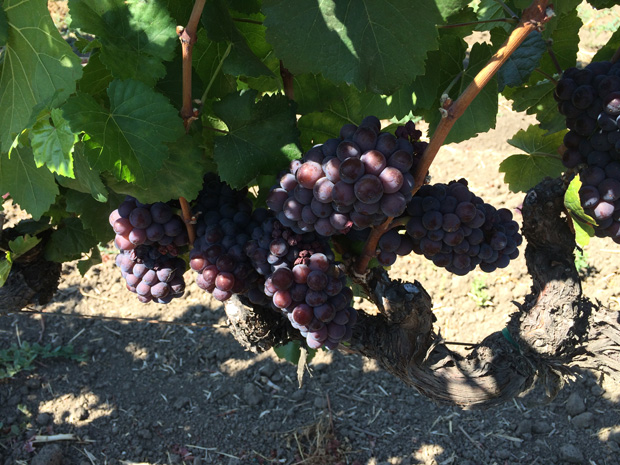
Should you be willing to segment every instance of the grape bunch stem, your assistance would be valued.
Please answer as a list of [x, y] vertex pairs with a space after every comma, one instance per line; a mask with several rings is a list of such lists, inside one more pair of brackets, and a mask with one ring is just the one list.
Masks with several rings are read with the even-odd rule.
[[[441, 120], [420, 160], [415, 176], [414, 194], [424, 184], [427, 173], [439, 150], [457, 119], [461, 116], [479, 93], [489, 82], [501, 67], [516, 50], [530, 33], [541, 28], [550, 18], [547, 11], [548, 0], [536, 0], [524, 11], [519, 23], [509, 36], [505, 42], [463, 92], [449, 107], [445, 116]], [[384, 223], [372, 229], [362, 253], [355, 264], [354, 271], [360, 277], [366, 274], [370, 260], [375, 257], [377, 245], [380, 237], [390, 228], [393, 218], [388, 218]]]

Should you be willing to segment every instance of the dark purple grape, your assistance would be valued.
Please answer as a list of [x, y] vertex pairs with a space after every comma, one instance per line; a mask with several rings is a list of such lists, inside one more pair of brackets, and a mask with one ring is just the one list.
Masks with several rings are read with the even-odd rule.
[[363, 175], [354, 185], [354, 193], [356, 198], [362, 202], [367, 203], [376, 203], [381, 197], [383, 195], [384, 189], [382, 181], [376, 176], [372, 175]]
[[362, 154], [362, 152], [357, 144], [349, 140], [345, 140], [339, 144], [336, 151], [337, 158], [343, 161], [349, 158], [359, 158]]
[[360, 159], [356, 158], [348, 158], [341, 163], [339, 170], [340, 180], [350, 184], [354, 183], [364, 175], [365, 171], [364, 165]]
[[394, 167], [388, 166], [378, 176], [383, 186], [383, 191], [387, 194], [395, 193], [399, 191], [403, 184], [403, 175], [401, 171]]

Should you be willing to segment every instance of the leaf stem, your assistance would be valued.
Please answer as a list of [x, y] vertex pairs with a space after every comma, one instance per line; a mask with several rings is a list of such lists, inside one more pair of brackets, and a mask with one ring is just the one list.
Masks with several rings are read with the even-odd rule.
[[555, 84], [557, 84], [557, 80], [552, 76], [542, 70], [538, 68], [536, 68], [533, 70], [544, 76], [548, 79]]
[[196, 0], [187, 25], [184, 29], [181, 25], [177, 27], [177, 33], [182, 45], [183, 100], [183, 104], [180, 114], [183, 119], [186, 131], [188, 133], [192, 122], [195, 118], [192, 104], [191, 87], [192, 63], [192, 50], [196, 40], [196, 33], [198, 25], [206, 0]]
[[563, 71], [562, 67], [559, 62], [554, 52], [552, 47], [553, 43], [551, 39], [546, 42], [547, 48], [547, 52], [549, 55], [557, 71], [561, 76], [563, 72]]
[[233, 16], [232, 20], [234, 21], [247, 23], [259, 25], [263, 25], [263, 23], [262, 21], [254, 20], [246, 18], [234, 18]]
[[216, 77], [219, 73], [223, 65], [224, 60], [227, 58], [232, 48], [232, 42], [229, 42], [228, 46], [219, 62], [217, 67], [213, 73], [209, 82], [206, 88], [201, 97], [200, 101], [203, 102], [206, 100], [208, 93], [214, 82]]
[[282, 60], [280, 60], [280, 73], [283, 83], [284, 92], [286, 96], [287, 96], [289, 100], [294, 100], [294, 85], [293, 80], [294, 76], [283, 64]]
[[483, 20], [460, 23], [449, 24], [438, 26], [438, 28], [454, 28], [467, 26], [488, 23], [499, 22], [503, 22], [515, 24], [519, 21], [515, 18], [498, 18], [496, 19]]

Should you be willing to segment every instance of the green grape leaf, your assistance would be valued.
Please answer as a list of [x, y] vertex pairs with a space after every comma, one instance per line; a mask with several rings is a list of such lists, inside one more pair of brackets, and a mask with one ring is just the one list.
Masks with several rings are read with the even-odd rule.
[[446, 19], [458, 13], [471, 2], [467, 0], [436, 0], [435, 2], [443, 18]]
[[[299, 362], [301, 354], [301, 344], [299, 340], [295, 340], [287, 343], [288, 344], [281, 345], [274, 347], [274, 351], [279, 358], [286, 360], [295, 365], [297, 365]], [[316, 350], [310, 349], [306, 349], [308, 352], [306, 362], [310, 362], [316, 353]]]
[[348, 82], [359, 88], [387, 94], [393, 93], [398, 87], [409, 83], [417, 76], [423, 74], [427, 52], [438, 49], [438, 34], [436, 26], [444, 21], [433, 0], [420, 0], [413, 2], [409, 0], [350, 0], [344, 1], [327, 0], [320, 2], [313, 0], [263, 0], [263, 11], [266, 15], [267, 39], [286, 66], [294, 75], [305, 73], [321, 74], [335, 82]]
[[[497, 78], [494, 77], [480, 92], [453, 126], [444, 143], [446, 144], [458, 142], [474, 137], [495, 127], [498, 107]], [[492, 54], [490, 44], [475, 43], [471, 50], [469, 58], [469, 63], [457, 85], [451, 90], [450, 95], [455, 99], [459, 96], [476, 75], [488, 62]], [[442, 64], [442, 81], [447, 79], [447, 85], [440, 84], [439, 89], [445, 89], [453, 78], [461, 71], [462, 64], [459, 60], [462, 50], [457, 44], [463, 42], [454, 36], [446, 36], [442, 43], [453, 44], [451, 49], [443, 49]], [[441, 115], [437, 109], [441, 106], [438, 98], [433, 108], [425, 113], [425, 118], [430, 126], [431, 135], [441, 120]], [[449, 75], [446, 71], [452, 71]]]
[[60, 103], [75, 91], [75, 82], [81, 76], [82, 70], [80, 60], [60, 34], [54, 25], [47, 9], [47, 4], [38, 0], [7, 0], [2, 4], [9, 24], [8, 37], [2, 55], [0, 83], [0, 149], [4, 152], [9, 150], [17, 134], [23, 130], [31, 118], [32, 109], [38, 105], [47, 103], [53, 98]]
[[111, 241], [114, 237], [114, 231], [109, 225], [108, 219], [111, 212], [123, 201], [125, 196], [115, 193], [111, 194], [107, 202], [97, 202], [91, 195], [71, 190], [69, 190], [65, 193], [66, 205], [66, 211], [79, 215], [83, 228], [87, 230], [95, 238], [97, 242], [104, 243]]
[[196, 198], [203, 185], [203, 178], [210, 168], [198, 138], [185, 135], [178, 141], [170, 146], [170, 157], [164, 161], [161, 169], [152, 177], [148, 188], [142, 188], [133, 184], [108, 180], [108, 186], [119, 193], [131, 195], [144, 203], [154, 203], [160, 201], [165, 202], [174, 198], [183, 197], [190, 201]]
[[58, 187], [55, 182], [54, 176], [46, 166], [37, 168], [31, 148], [19, 145], [12, 149], [8, 156], [4, 154], [0, 155], [0, 192], [9, 192], [14, 200], [36, 220], [40, 218], [54, 202], [59, 192]]
[[618, 48], [620, 48], [620, 29], [617, 29], [612, 35], [606, 44], [601, 48], [597, 52], [592, 59], [592, 63], [593, 62], [607, 61], [611, 59]]
[[75, 175], [74, 179], [61, 176], [57, 176], [57, 181], [61, 186], [81, 192], [91, 194], [93, 198], [99, 202], [106, 202], [108, 197], [108, 192], [100, 177], [100, 173], [96, 170], [92, 169], [88, 163], [84, 154], [84, 146], [81, 142], [75, 146], [73, 164]]
[[215, 138], [214, 158], [218, 166], [220, 178], [234, 188], [242, 188], [259, 174], [268, 174], [286, 167], [291, 160], [298, 158], [301, 154], [298, 144], [298, 131], [296, 127], [295, 111], [286, 97], [279, 95], [264, 97], [259, 101], [255, 101], [257, 95], [256, 91], [247, 91], [240, 94], [231, 94], [213, 105], [214, 113], [228, 125], [229, 132], [226, 136]]
[[368, 92], [363, 92], [352, 86], [345, 84], [337, 85], [325, 79], [321, 75], [304, 74], [294, 77], [294, 89], [298, 111], [302, 116], [297, 123], [301, 133], [300, 139], [303, 147], [309, 149], [313, 144], [323, 143], [327, 138], [338, 137], [340, 126], [349, 123], [359, 124], [365, 116], [374, 115], [381, 119], [394, 117], [394, 112], [389, 106], [385, 97]]
[[20, 236], [13, 240], [9, 241], [9, 247], [13, 253], [13, 260], [24, 254], [36, 246], [41, 240], [39, 237], [26, 235], [24, 236]]
[[9, 29], [9, 25], [6, 14], [3, 8], [0, 6], [0, 46], [5, 46], [7, 42], [8, 38]]
[[45, 256], [46, 260], [59, 262], [61, 263], [81, 258], [83, 254], [95, 247], [98, 242], [90, 230], [85, 229], [82, 222], [79, 218], [71, 217], [64, 218], [58, 228], [50, 236], [45, 249]]
[[0, 259], [0, 288], [4, 285], [9, 276], [12, 266], [13, 258], [11, 252], [7, 252], [4, 259]]
[[253, 53], [245, 39], [238, 29], [230, 14], [227, 6], [223, 0], [206, 0], [205, 9], [209, 14], [202, 15], [201, 20], [207, 32], [208, 37], [214, 41], [221, 41], [225, 40], [232, 43], [230, 54], [223, 64], [223, 69], [224, 73], [236, 76], [241, 75], [258, 77], [264, 75], [272, 75], [272, 73], [266, 65]]
[[570, 183], [565, 193], [564, 204], [573, 222], [576, 238], [576, 242], [580, 247], [584, 247], [589, 243], [590, 237], [594, 236], [594, 229], [593, 225], [596, 225], [596, 221], [591, 217], [585, 213], [581, 204], [579, 193], [582, 183], [578, 174]]
[[49, 168], [51, 172], [74, 179], [73, 158], [72, 153], [77, 137], [72, 131], [67, 121], [62, 117], [62, 113], [60, 109], [54, 108], [51, 112], [45, 111], [44, 113], [35, 124], [29, 134], [37, 168], [45, 165]]
[[26, 235], [24, 236], [20, 236], [13, 240], [9, 241], [9, 249], [11, 250], [5, 252], [5, 257], [0, 260], [0, 287], [2, 287], [8, 278], [13, 262], [22, 255], [30, 250], [38, 244], [41, 240], [40, 238], [33, 236]]
[[237, 86], [236, 79], [232, 76], [225, 74], [221, 69], [224, 61], [227, 59], [230, 52], [229, 44], [222, 42], [216, 42], [209, 39], [205, 31], [202, 28], [198, 33], [198, 39], [194, 47], [192, 55], [193, 66], [196, 72], [204, 84], [205, 88], [209, 86], [208, 98], [221, 97], [236, 90]]
[[[494, 0], [481, 0], [478, 5], [477, 10], [479, 21], [488, 21], [502, 19], [511, 17], [503, 7], [501, 3]], [[478, 24], [476, 28], [477, 31], [489, 31], [497, 28], [501, 28], [507, 31], [511, 30], [513, 26], [510, 23], [497, 21], [495, 22], [491, 22]]]
[[546, 44], [541, 35], [537, 30], [528, 35], [521, 45], [517, 49], [508, 59], [500, 69], [498, 73], [498, 88], [500, 92], [507, 86], [517, 86], [527, 81], [533, 70], [537, 67], [542, 56], [547, 49]]
[[508, 142], [515, 147], [523, 150], [526, 154], [511, 155], [500, 164], [499, 171], [505, 173], [504, 181], [508, 184], [510, 190], [514, 192], [525, 192], [537, 184], [546, 177], [557, 177], [563, 172], [564, 168], [560, 157], [557, 152], [558, 148], [562, 145], [565, 132], [560, 132], [545, 136], [545, 131], [534, 125], [530, 125], [527, 130], [520, 130]]
[[113, 79], [112, 73], [108, 69], [101, 60], [101, 52], [97, 50], [89, 56], [88, 62], [83, 69], [83, 74], [80, 80], [78, 80], [77, 85], [78, 91], [86, 93], [92, 96], [98, 96], [103, 94]]
[[174, 141], [183, 134], [183, 125], [177, 111], [165, 97], [143, 83], [131, 80], [120, 81], [116, 80], [110, 84], [108, 91], [110, 110], [102, 108], [91, 96], [81, 93], [69, 99], [62, 107], [63, 115], [69, 122], [74, 132], [84, 131], [89, 137], [85, 142], [86, 148], [85, 152], [92, 168], [101, 171], [110, 171], [118, 178], [145, 186], [153, 174], [161, 167], [170, 152], [164, 143]]
[[611, 8], [616, 5], [617, 5], [617, 0], [588, 0], [588, 3], [597, 9], [610, 8]]
[[[559, 65], [563, 70], [576, 65], [576, 59], [579, 48], [579, 33], [582, 23], [575, 8], [572, 11], [553, 17], [547, 24], [542, 34], [545, 40], [551, 39], [553, 52], [556, 59]], [[552, 76], [558, 73], [557, 67], [549, 54], [545, 53], [542, 57], [538, 68], [545, 73]], [[530, 78], [530, 83], [545, 79], [544, 75], [540, 73], [533, 73]]]
[[72, 27], [96, 35], [102, 46], [100, 58], [115, 78], [139, 80], [151, 85], [159, 78], [164, 76], [165, 68], [161, 61], [168, 61], [173, 58], [178, 42], [174, 21], [160, 2], [148, 2], [137, 0], [69, 0], [72, 22]]
[[528, 86], [516, 88], [505, 88], [503, 93], [505, 97], [513, 101], [512, 107], [514, 111], [520, 112], [524, 111], [528, 114], [534, 114], [540, 123], [540, 127], [551, 133], [557, 132], [566, 129], [565, 117], [558, 112], [557, 107], [557, 103], [554, 98], [555, 83], [545, 80]]
[[81, 276], [84, 276], [91, 267], [96, 265], [102, 263], [101, 254], [97, 245], [91, 248], [90, 253], [87, 257], [77, 262], [77, 267]]

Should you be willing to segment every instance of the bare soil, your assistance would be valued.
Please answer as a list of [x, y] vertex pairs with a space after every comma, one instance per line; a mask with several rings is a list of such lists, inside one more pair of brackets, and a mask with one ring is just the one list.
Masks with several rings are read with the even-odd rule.
[[[320, 351], [307, 368], [302, 388], [298, 387], [296, 367], [270, 352], [258, 355], [244, 351], [230, 335], [223, 307], [195, 285], [192, 272], [186, 272], [187, 292], [169, 305], [142, 304], [124, 288], [110, 248], [103, 262], [81, 278], [74, 263], [64, 266], [61, 286], [53, 301], [40, 310], [49, 315], [13, 314], [0, 318], [0, 350], [26, 341], [57, 346], [73, 344], [76, 351], [88, 354], [84, 363], [63, 359], [37, 359], [33, 368], [0, 383], [0, 465], [275, 464], [440, 465], [526, 465], [567, 464], [612, 465], [620, 463], [620, 388], [606, 381], [602, 373], [577, 372], [555, 399], [549, 401], [539, 390], [489, 411], [470, 411], [436, 405], [379, 368], [373, 361], [337, 352]], [[418, 256], [409, 256], [391, 269], [392, 276], [421, 282], [433, 298], [438, 327], [446, 341], [475, 343], [491, 332], [502, 329], [509, 315], [530, 291], [531, 282], [521, 256], [505, 269], [489, 274], [476, 271], [465, 277], [455, 277]], [[488, 202], [512, 209], [518, 220], [523, 195], [510, 193], [498, 173], [498, 164], [507, 156], [517, 151], [504, 142], [533, 119], [511, 111], [504, 101], [497, 129], [466, 142], [443, 147], [431, 171], [435, 183], [466, 177], [472, 190]], [[595, 238], [585, 250], [586, 264], [582, 269], [584, 294], [613, 310], [620, 311], [620, 246]], [[135, 320], [104, 320], [100, 317], [130, 318]], [[355, 298], [360, 308], [369, 304]]]

